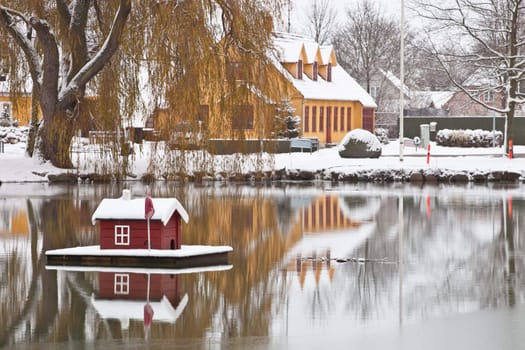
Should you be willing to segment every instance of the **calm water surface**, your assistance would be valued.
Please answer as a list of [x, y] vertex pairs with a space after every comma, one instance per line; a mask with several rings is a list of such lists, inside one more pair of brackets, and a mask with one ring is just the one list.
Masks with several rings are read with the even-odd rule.
[[[520, 349], [525, 343], [525, 242], [520, 223], [525, 222], [525, 191], [523, 186], [472, 186], [350, 185], [206, 186], [157, 184], [152, 187], [153, 197], [177, 197], [190, 214], [190, 223], [183, 226], [183, 244], [230, 244], [234, 250], [228, 265], [215, 270], [78, 269], [70, 271], [46, 267], [45, 250], [98, 243], [98, 227], [91, 224], [91, 215], [103, 197], [119, 197], [124, 186], [138, 196], [143, 196], [146, 189], [142, 184], [133, 184], [56, 186], [44, 184], [4, 184], [0, 186], [0, 348], [39, 349], [187, 349], [257, 348], [286, 349], [351, 348], [384, 349]], [[153, 308], [152, 321], [144, 312], [147, 303]]]

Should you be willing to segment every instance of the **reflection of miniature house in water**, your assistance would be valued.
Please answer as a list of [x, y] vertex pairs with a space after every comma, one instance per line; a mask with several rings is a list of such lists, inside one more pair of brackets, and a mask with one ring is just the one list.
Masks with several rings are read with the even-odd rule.
[[[100, 221], [100, 249], [141, 249], [148, 248], [148, 234], [147, 221], [144, 217], [145, 211], [145, 205], [144, 198], [131, 199], [130, 190], [124, 190], [122, 198], [107, 198], [102, 200], [92, 217], [93, 224]], [[153, 198], [154, 214], [150, 221], [151, 239], [151, 249], [181, 249], [181, 219], [188, 223], [188, 215], [186, 211], [176, 198]]]
[[153, 322], [175, 323], [187, 304], [189, 297], [185, 294], [181, 299], [180, 294], [180, 276], [171, 274], [151, 274], [127, 272], [99, 272], [99, 291], [97, 295], [92, 297], [91, 301], [98, 314], [105, 319], [119, 319], [123, 328], [127, 329], [130, 321], [144, 321], [144, 304], [149, 304], [153, 310]]

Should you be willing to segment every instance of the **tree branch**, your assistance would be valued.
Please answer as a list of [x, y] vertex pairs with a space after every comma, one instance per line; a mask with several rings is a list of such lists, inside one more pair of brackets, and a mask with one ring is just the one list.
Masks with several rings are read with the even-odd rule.
[[105, 64], [110, 61], [110, 60], [119, 47], [119, 42], [129, 15], [131, 8], [131, 0], [120, 0], [120, 5], [109, 33], [104, 43], [92, 59], [87, 62], [70, 81], [64, 91], [61, 91], [61, 95], [59, 97], [59, 107], [70, 104], [84, 91], [81, 91], [92, 78], [101, 71]]
[[25, 35], [21, 29], [17, 27], [15, 17], [24, 22], [28, 26], [30, 26], [29, 19], [27, 18], [21, 13], [0, 5], [0, 21], [20, 47], [26, 57], [33, 82], [33, 88], [40, 92], [41, 86], [40, 87], [41, 81], [42, 70], [40, 61], [37, 53], [29, 38]]

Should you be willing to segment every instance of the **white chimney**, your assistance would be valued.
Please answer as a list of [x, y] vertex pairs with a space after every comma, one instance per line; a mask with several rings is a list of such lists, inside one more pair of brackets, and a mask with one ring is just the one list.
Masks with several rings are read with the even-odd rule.
[[128, 189], [123, 189], [122, 195], [122, 199], [125, 200], [131, 200], [131, 191]]

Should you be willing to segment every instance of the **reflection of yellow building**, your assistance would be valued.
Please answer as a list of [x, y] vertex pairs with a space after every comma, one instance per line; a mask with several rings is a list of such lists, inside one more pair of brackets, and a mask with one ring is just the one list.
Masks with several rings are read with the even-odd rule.
[[29, 224], [27, 212], [24, 210], [17, 209], [9, 210], [5, 210], [0, 213], [0, 217], [2, 218], [2, 222], [0, 224], [0, 235], [5, 236], [13, 235], [24, 236], [29, 236]]
[[295, 237], [292, 247], [287, 248], [294, 255], [287, 262], [287, 270], [296, 272], [302, 287], [308, 273], [313, 273], [316, 284], [318, 284], [322, 273], [326, 270], [329, 280], [333, 280], [335, 269], [332, 259], [342, 257], [334, 255], [338, 248], [354, 245], [366, 236], [366, 232], [359, 232], [363, 226], [363, 222], [347, 217], [347, 211], [343, 210], [342, 198], [335, 195], [323, 195], [316, 198], [309, 206], [302, 209], [300, 217], [290, 233]]
[[339, 230], [343, 229], [354, 228], [360, 225], [360, 222], [356, 222], [346, 217], [341, 209], [338, 195], [337, 196], [328, 195], [319, 197], [307, 208], [303, 209], [303, 228], [304, 232], [313, 233], [320, 233]]

